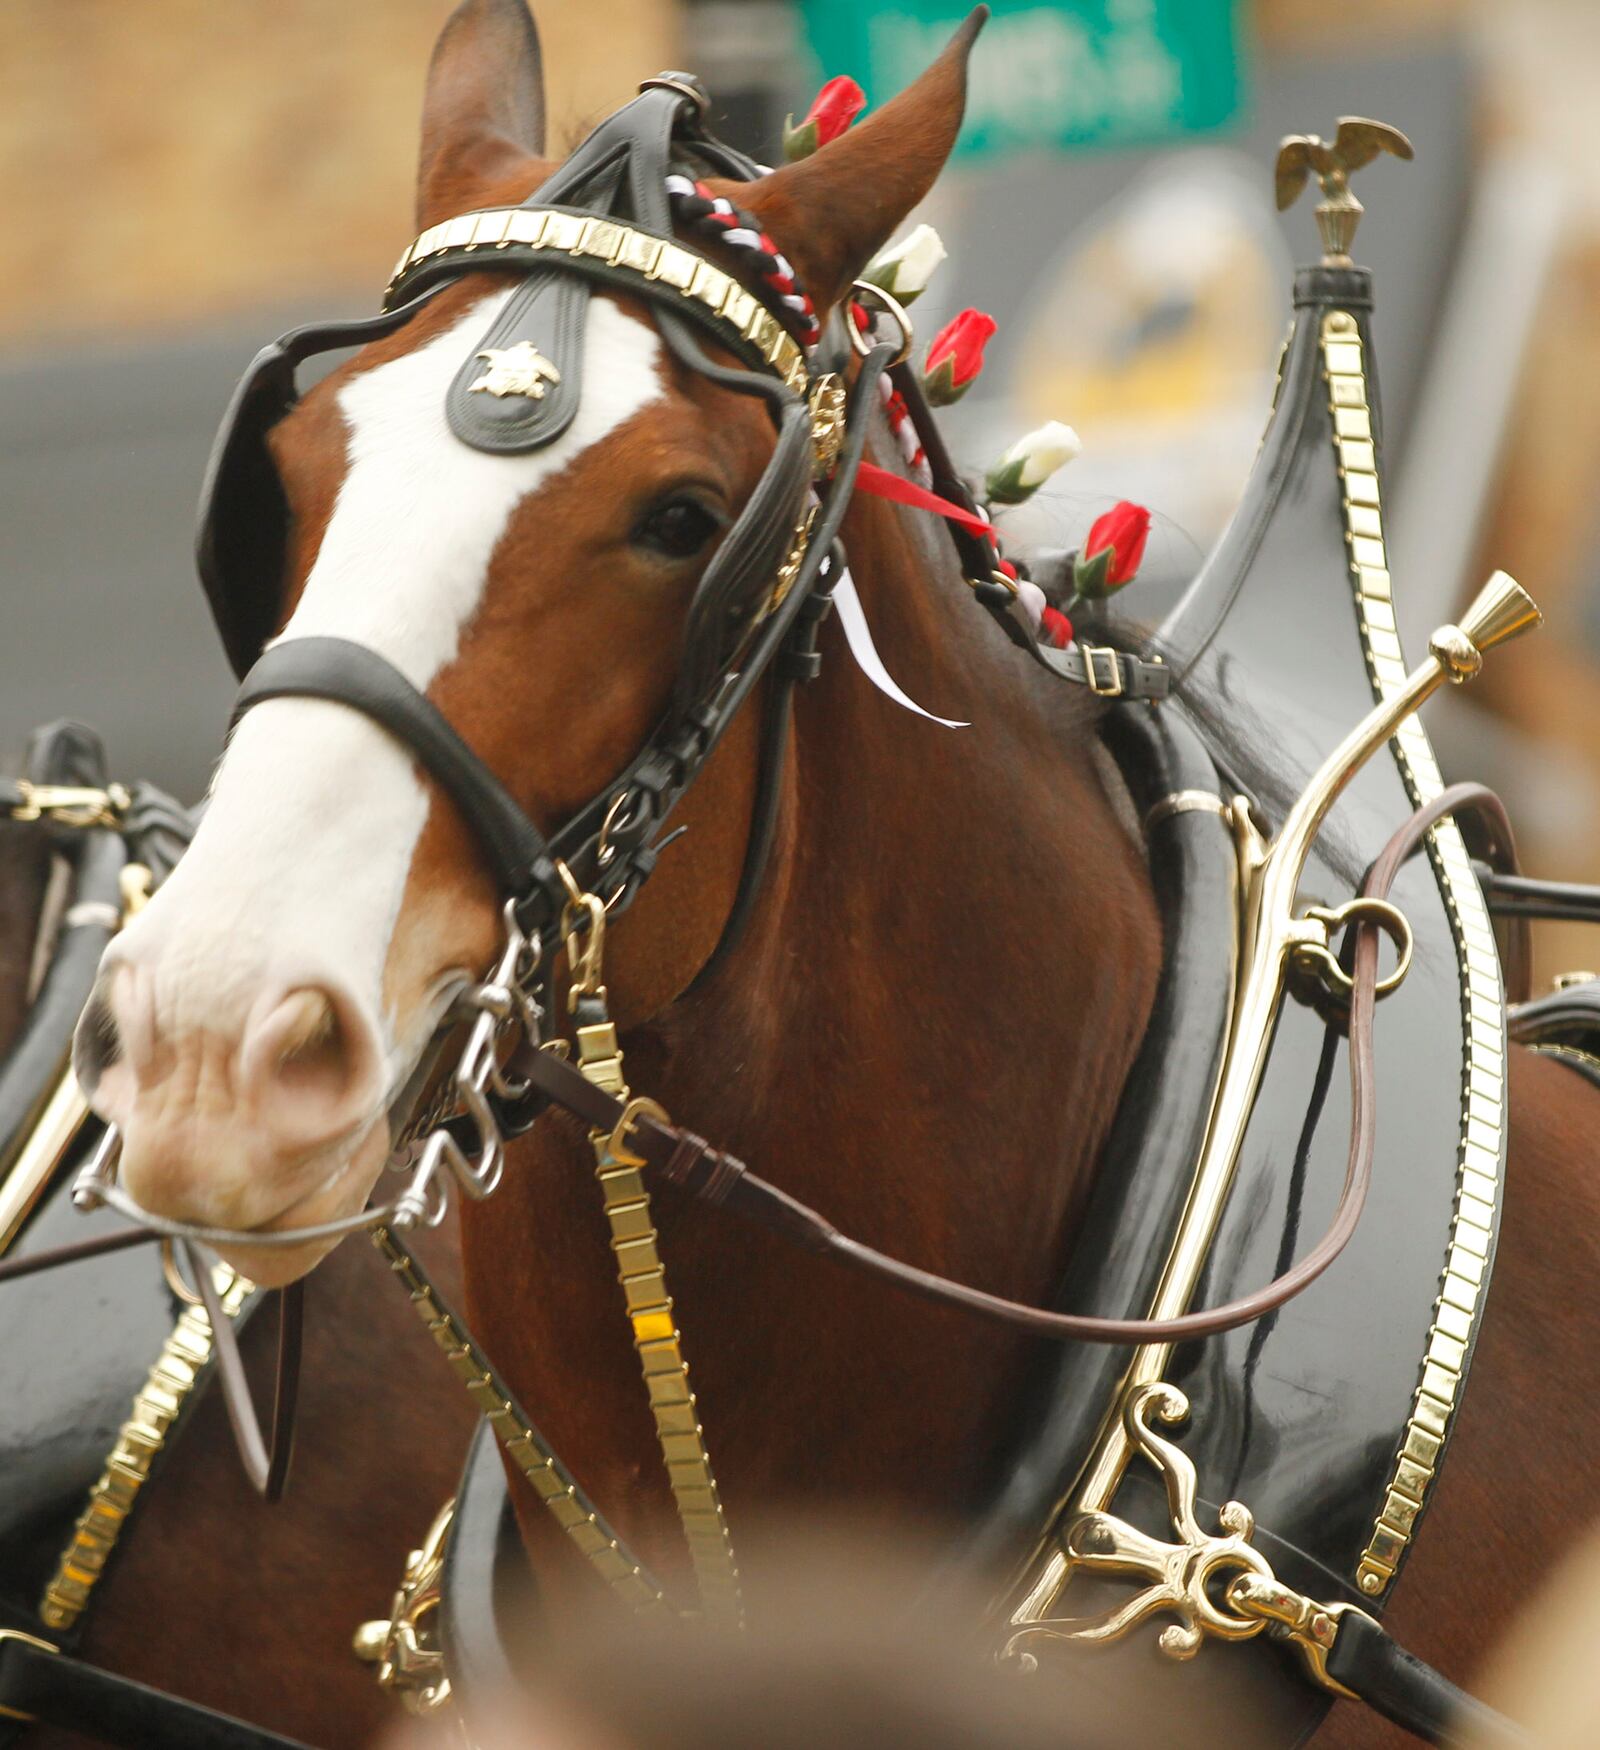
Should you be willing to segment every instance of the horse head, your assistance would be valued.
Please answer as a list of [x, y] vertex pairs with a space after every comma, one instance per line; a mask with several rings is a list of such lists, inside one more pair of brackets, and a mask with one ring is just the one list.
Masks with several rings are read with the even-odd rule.
[[[526, 278], [490, 268], [460, 273], [305, 394], [266, 434], [261, 466], [285, 510], [283, 548], [253, 605], [222, 595], [224, 634], [255, 613], [276, 644], [336, 636], [376, 651], [435, 707], [546, 835], [608, 787], [675, 704], [699, 591], [775, 452], [770, 405], [729, 380], [750, 362], [709, 341], [710, 375], [667, 346], [656, 306], [619, 283], [588, 287], [560, 359], [495, 344], [493, 326]], [[268, 698], [236, 722], [193, 845], [176, 873], [109, 949], [76, 1045], [76, 1069], [98, 1112], [122, 1131], [121, 1183], [147, 1209], [166, 1218], [262, 1232], [324, 1222], [362, 1208], [392, 1148], [391, 1114], [456, 996], [494, 955], [504, 898], [466, 821], [404, 745], [367, 717], [331, 699]], [[823, 317], [930, 186], [956, 138], [976, 17], [927, 73], [874, 117], [801, 162], [725, 188], [777, 243]], [[417, 199], [423, 230], [468, 212], [519, 206], [561, 171], [546, 155], [538, 42], [521, 0], [467, 0], [444, 27], [427, 81]], [[743, 712], [673, 819], [691, 828], [617, 933], [607, 974], [622, 1022], [655, 1014], [686, 988], [718, 943], [738, 883], [756, 778], [755, 712]], [[549, 409], [564, 389], [573, 397], [560, 433], [537, 447], [496, 450], [462, 442], [446, 413], [453, 386], [466, 402]], [[302, 1274], [333, 1241], [239, 1251], [238, 1261], [264, 1283]]]

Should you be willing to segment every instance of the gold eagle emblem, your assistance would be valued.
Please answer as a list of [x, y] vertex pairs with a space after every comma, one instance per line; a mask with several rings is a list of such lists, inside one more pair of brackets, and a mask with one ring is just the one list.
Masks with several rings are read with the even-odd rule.
[[507, 349], [487, 348], [477, 353], [474, 358], [485, 362], [488, 368], [468, 386], [468, 392], [485, 392], [500, 397], [516, 395], [538, 400], [544, 398], [547, 384], [559, 384], [562, 374], [531, 342], [522, 341]]
[[1366, 117], [1340, 117], [1335, 139], [1331, 143], [1315, 135], [1291, 135], [1281, 141], [1275, 168], [1275, 192], [1279, 210], [1288, 209], [1315, 173], [1324, 197], [1315, 212], [1324, 247], [1324, 265], [1350, 266], [1350, 249], [1364, 208], [1349, 186], [1350, 176], [1386, 152], [1404, 161], [1415, 156], [1409, 139], [1397, 129]]
[[1331, 144], [1315, 135], [1292, 135], [1281, 141], [1276, 167], [1276, 197], [1280, 211], [1292, 204], [1314, 171], [1326, 196], [1332, 197], [1348, 188], [1349, 175], [1386, 152], [1407, 161], [1415, 155], [1410, 141], [1398, 130], [1367, 118], [1341, 117], [1335, 139]]

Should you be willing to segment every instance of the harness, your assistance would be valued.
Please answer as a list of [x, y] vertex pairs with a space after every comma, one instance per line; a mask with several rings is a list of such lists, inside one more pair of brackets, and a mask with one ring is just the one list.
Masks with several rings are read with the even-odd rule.
[[[1204, 985], [1192, 1021], [1216, 1048], [1182, 1117], [1198, 1165], [1169, 1265], [1138, 1318], [1018, 1306], [872, 1252], [629, 1089], [603, 983], [604, 932], [649, 880], [675, 807], [761, 679], [770, 683], [750, 846], [715, 962], [729, 951], [751, 909], [770, 847], [791, 691], [818, 669], [817, 632], [845, 566], [838, 534], [886, 379], [903, 399], [936, 492], [971, 514], [948, 525], [974, 598], [1029, 659], [1111, 701], [1156, 703], [1201, 660], [1217, 628], [1172, 655], [1040, 644], [909, 371], [910, 324], [876, 287], [859, 290], [898, 331], [889, 339], [840, 319], [807, 350], [803, 291], [763, 270], [755, 290], [677, 238], [673, 216], [699, 226], [717, 216], [698, 185], [704, 173], [748, 180], [759, 168], [703, 132], [704, 97], [683, 74], [664, 75], [610, 119], [524, 205], [468, 214], [431, 227], [401, 256], [378, 317], [291, 333], [258, 356], [235, 395], [206, 479], [198, 547], [199, 568], [231, 661], [244, 676], [235, 717], [266, 699], [305, 695], [339, 702], [375, 720], [418, 759], [470, 823], [505, 900], [505, 939], [496, 967], [460, 1001], [469, 1036], [441, 1103], [411, 1116], [418, 1161], [400, 1195], [354, 1217], [275, 1235], [240, 1234], [152, 1217], [115, 1183], [116, 1133], [108, 1130], [73, 1194], [181, 1243], [291, 1244], [367, 1227], [494, 1432], [579, 1550], [620, 1596], [645, 1613], [672, 1607], [663, 1588], [589, 1501], [405, 1245], [406, 1230], [444, 1219], [450, 1185], [487, 1197], [503, 1173], [505, 1143], [554, 1103], [587, 1123], [641, 1370], [707, 1616], [738, 1621], [739, 1582], [650, 1220], [649, 1182], [660, 1178], [925, 1297], [1057, 1339], [1141, 1346], [1141, 1356], [1258, 1322], [1312, 1282], [1350, 1240], [1371, 1177], [1373, 1005], [1401, 976], [1379, 977], [1379, 936], [1410, 954], [1411, 924], [1387, 897], [1411, 855], [1447, 813], [1498, 805], [1476, 786], [1418, 797], [1353, 901], [1304, 909], [1296, 894], [1317, 834], [1349, 784], [1437, 687], [1475, 675], [1484, 652], [1537, 616], [1511, 580], [1496, 582], [1318, 763], [1273, 835], [1227, 773], [1222, 743], [1170, 705], [1171, 733], [1132, 713], [1111, 737], [1163, 744], [1149, 769], [1172, 774], [1145, 816], [1205, 869], [1213, 915], [1244, 927], [1225, 1005]], [[726, 389], [760, 398], [776, 432], [772, 458], [696, 589], [671, 702], [648, 741], [608, 786], [547, 838], [433, 705], [378, 653], [344, 639], [299, 637], [263, 649], [277, 621], [288, 513], [264, 438], [293, 403], [298, 363], [398, 331], [443, 287], [480, 268], [515, 274], [514, 289], [447, 392], [446, 415], [458, 440], [489, 453], [520, 453], [555, 441], [582, 398], [584, 311], [597, 287], [644, 298], [673, 357]], [[1362, 1604], [1288, 1584], [1237, 1501], [1221, 1508], [1222, 1534], [1202, 1530], [1194, 1459], [1157, 1429], [1182, 1417], [1187, 1398], [1158, 1368], [1123, 1394], [1099, 1497], [1071, 1520], [1011, 1614], [1005, 1651], [1025, 1664], [1072, 1569], [1143, 1573], [1144, 1545], [1108, 1507], [1130, 1457], [1143, 1455], [1161, 1475], [1187, 1569], [1183, 1587], [1152, 1586], [1128, 1612], [1066, 1624], [1065, 1639], [1110, 1640], [1155, 1610], [1178, 1616], [1171, 1651], [1270, 1633], [1294, 1647], [1324, 1694], [1358, 1694], [1438, 1739], [1477, 1709], [1435, 1673], [1400, 1654]], [[1344, 1192], [1327, 1238], [1259, 1289], [1198, 1312], [1191, 1305], [1236, 1172], [1285, 984], [1306, 992], [1347, 1031], [1354, 1112]], [[457, 1533], [466, 1549], [499, 1537], [506, 1514], [482, 1498], [503, 1475], [477, 1448]], [[565, 947], [576, 1061], [548, 1048], [552, 964]], [[198, 1267], [228, 1380], [232, 1323]], [[524, 375], [540, 393], [485, 393], [485, 363]], [[248, 1442], [254, 1421], [236, 1381], [229, 1400]], [[258, 1477], [275, 1475], [274, 1456], [256, 1433]], [[1212, 839], [1220, 819], [1229, 833], [1224, 864]], [[706, 343], [732, 354], [740, 369], [713, 361]]]

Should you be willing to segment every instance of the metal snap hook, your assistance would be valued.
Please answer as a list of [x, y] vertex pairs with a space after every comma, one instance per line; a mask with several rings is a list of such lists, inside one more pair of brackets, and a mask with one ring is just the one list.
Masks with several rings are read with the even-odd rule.
[[634, 825], [631, 811], [625, 820], [619, 820], [625, 807], [631, 800], [632, 792], [624, 786], [612, 800], [604, 816], [599, 833], [596, 863], [598, 869], [603, 870], [609, 867], [617, 855], [617, 848], [611, 841], [611, 834], [618, 825]]
[[[596, 895], [582, 891], [566, 862], [558, 859], [555, 866], [569, 896], [561, 915], [560, 927], [565, 937], [569, 974], [568, 1007], [573, 1009], [579, 996], [603, 992], [602, 976], [606, 906]], [[586, 919], [587, 929], [580, 939], [579, 927]]]

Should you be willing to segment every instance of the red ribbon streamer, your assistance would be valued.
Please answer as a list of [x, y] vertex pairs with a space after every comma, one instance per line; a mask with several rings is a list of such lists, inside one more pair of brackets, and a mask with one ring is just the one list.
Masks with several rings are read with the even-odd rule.
[[913, 482], [863, 460], [858, 467], [855, 482], [857, 488], [886, 500], [937, 514], [992, 542], [995, 535], [991, 525], [975, 513]]

